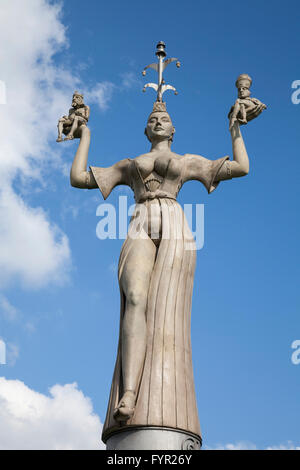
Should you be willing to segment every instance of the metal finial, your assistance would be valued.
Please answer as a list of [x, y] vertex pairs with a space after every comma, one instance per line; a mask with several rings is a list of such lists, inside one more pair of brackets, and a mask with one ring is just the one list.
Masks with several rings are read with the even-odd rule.
[[145, 67], [142, 73], [144, 77], [146, 74], [146, 69], [151, 68], [158, 72], [158, 84], [153, 83], [149, 83], [145, 84], [143, 91], [145, 91], [149, 87], [154, 89], [157, 93], [157, 101], [162, 103], [162, 99], [163, 93], [167, 90], [173, 90], [177, 95], [178, 93], [174, 87], [170, 85], [166, 85], [162, 75], [167, 66], [172, 62], [176, 61], [176, 66], [179, 68], [181, 64], [177, 58], [170, 58], [165, 60], [166, 54], [165, 48], [166, 46], [164, 42], [160, 41], [157, 46], [156, 54], [158, 58], [158, 63], [154, 63], [149, 65]]

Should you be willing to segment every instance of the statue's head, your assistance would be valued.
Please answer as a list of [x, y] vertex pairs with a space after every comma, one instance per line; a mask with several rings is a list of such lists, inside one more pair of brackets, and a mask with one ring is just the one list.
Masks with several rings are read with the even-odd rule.
[[236, 86], [238, 89], [238, 97], [242, 99], [249, 97], [250, 97], [251, 94], [250, 89], [252, 82], [252, 81], [251, 77], [247, 74], [243, 74], [239, 76], [236, 82]]
[[155, 102], [153, 108], [153, 110], [148, 119], [146, 128], [145, 129], [145, 134], [151, 143], [157, 142], [165, 140], [169, 141], [170, 146], [175, 132], [169, 113], [167, 113], [165, 103]]
[[76, 90], [73, 95], [72, 102], [72, 107], [75, 108], [82, 106], [84, 103], [84, 98], [82, 94], [79, 94]]

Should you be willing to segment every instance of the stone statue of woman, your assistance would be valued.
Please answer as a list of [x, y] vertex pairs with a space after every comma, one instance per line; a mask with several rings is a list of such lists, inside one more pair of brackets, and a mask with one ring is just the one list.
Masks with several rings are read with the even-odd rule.
[[[121, 251], [118, 270], [121, 303], [120, 314], [120, 327], [118, 351], [102, 438], [109, 448], [120, 449], [161, 449], [200, 448], [201, 437], [194, 386], [190, 337], [191, 303], [196, 255], [193, 238], [182, 209], [176, 199], [182, 185], [189, 180], [199, 180], [211, 194], [222, 181], [247, 175], [249, 170], [249, 160], [237, 120], [231, 128], [233, 161], [227, 156], [214, 160], [191, 154], [180, 155], [172, 151], [171, 146], [175, 130], [165, 104], [161, 99], [164, 87], [174, 88], [164, 84], [162, 77], [163, 60], [165, 56], [164, 43], [159, 43], [157, 48], [159, 80], [156, 86], [158, 96], [147, 122], [145, 133], [151, 144], [150, 151], [133, 158], [126, 158], [107, 168], [91, 166], [87, 171], [87, 163], [90, 140], [90, 132], [86, 125], [79, 127], [80, 141], [71, 169], [71, 185], [78, 188], [90, 189], [99, 188], [105, 200], [117, 185], [127, 185], [133, 190], [137, 206], [132, 220], [138, 219], [142, 206], [146, 215], [138, 236], [131, 236], [130, 229]], [[120, 436], [128, 438], [131, 431], [140, 434], [142, 430], [152, 432], [150, 440], [143, 435], [142, 441], [128, 440], [120, 446]], [[179, 444], [170, 443], [170, 432], [181, 436]], [[167, 434], [169, 441], [163, 438], [163, 431]], [[159, 439], [152, 434], [160, 431]], [[151, 229], [156, 226], [155, 235]]]

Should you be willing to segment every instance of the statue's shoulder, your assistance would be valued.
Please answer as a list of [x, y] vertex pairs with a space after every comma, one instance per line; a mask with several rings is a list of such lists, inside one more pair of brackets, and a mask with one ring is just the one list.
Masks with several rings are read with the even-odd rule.
[[125, 169], [126, 168], [131, 164], [132, 160], [133, 159], [127, 158], [123, 158], [125, 159], [120, 160], [113, 165], [114, 167], [119, 168]]
[[200, 155], [194, 154], [185, 154], [184, 157], [184, 163], [186, 174], [187, 176], [189, 173], [194, 174], [195, 172], [199, 175], [208, 171], [212, 164], [213, 160], [209, 159], [206, 158]]
[[172, 152], [172, 159], [174, 159], [179, 160], [184, 159], [185, 155], [178, 154], [174, 152]]
[[184, 154], [183, 157], [184, 159], [192, 161], [192, 160], [199, 161], [208, 161], [208, 159], [200, 155], [196, 154], [192, 154], [186, 153], [188, 154]]
[[140, 162], [147, 159], [149, 160], [151, 157], [151, 159], [154, 158], [153, 154], [150, 152], [146, 152], [148, 153], [141, 154], [132, 159], [132, 160], [136, 162]]

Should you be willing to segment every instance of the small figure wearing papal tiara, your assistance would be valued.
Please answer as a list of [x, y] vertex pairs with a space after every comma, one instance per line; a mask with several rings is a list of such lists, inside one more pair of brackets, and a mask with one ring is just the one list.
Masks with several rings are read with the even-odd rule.
[[[77, 137], [76, 132], [81, 126], [86, 125], [89, 119], [90, 113], [90, 107], [84, 104], [84, 99], [83, 95], [75, 91], [73, 95], [72, 102], [72, 107], [69, 111], [69, 115], [61, 118], [58, 123], [58, 135], [57, 142], [61, 142], [64, 140], [72, 140]], [[65, 139], [63, 139], [62, 134], [66, 135]]]
[[236, 86], [238, 89], [238, 98], [235, 103], [235, 104], [231, 109], [229, 114], [230, 124], [230, 130], [238, 119], [239, 124], [246, 124], [253, 119], [259, 115], [267, 107], [262, 102], [255, 98], [251, 98], [250, 95], [251, 95], [250, 88], [252, 84], [252, 80], [250, 76], [246, 74], [241, 74], [238, 78], [236, 82]]

